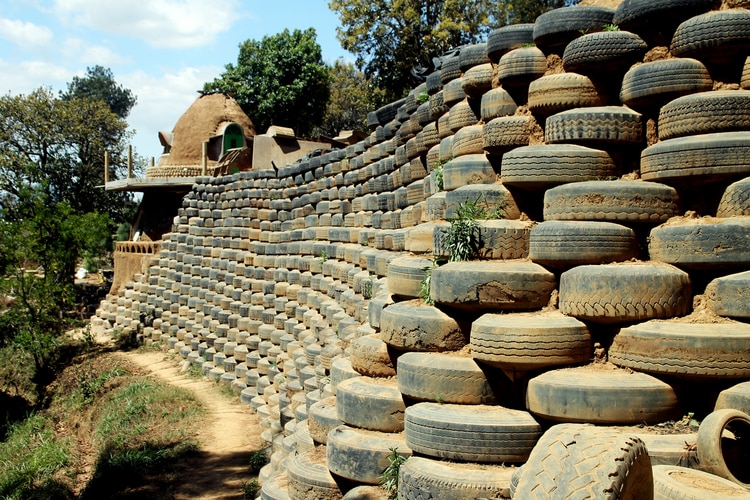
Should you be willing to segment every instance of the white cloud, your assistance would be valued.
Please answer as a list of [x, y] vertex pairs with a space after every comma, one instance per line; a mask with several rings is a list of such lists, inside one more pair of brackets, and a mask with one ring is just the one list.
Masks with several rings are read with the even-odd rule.
[[27, 61], [19, 63], [12, 63], [0, 59], [0, 94], [4, 95], [8, 93], [15, 95], [28, 93], [42, 85], [51, 87], [56, 90], [65, 89], [65, 83], [71, 79], [74, 73], [65, 67], [43, 61]]
[[128, 118], [129, 126], [136, 130], [137, 134], [133, 141], [134, 146], [139, 154], [148, 157], [156, 157], [157, 163], [161, 148], [157, 135], [159, 131], [171, 131], [179, 118], [183, 114], [199, 95], [196, 91], [202, 89], [203, 83], [211, 80], [223, 70], [219, 66], [185, 67], [155, 77], [140, 71], [118, 77], [118, 82], [133, 91], [137, 98], [137, 103]]
[[53, 40], [53, 32], [47, 27], [34, 24], [29, 22], [0, 18], [0, 37], [22, 47], [27, 46], [35, 47], [48, 45]]
[[121, 56], [107, 47], [99, 45], [91, 45], [87, 42], [78, 38], [68, 38], [64, 45], [63, 52], [70, 58], [74, 58], [78, 61], [89, 66], [100, 65], [107, 67], [116, 66], [122, 64], [130, 64], [131, 58]]
[[54, 0], [54, 10], [64, 21], [102, 31], [138, 38], [153, 46], [179, 48], [203, 46], [212, 43], [218, 34], [230, 29], [233, 22], [239, 18], [240, 8], [237, 0], [213, 0], [209, 2], [202, 0], [151, 0], [147, 2], [133, 2], [129, 0], [112, 0], [105, 2], [98, 0]]

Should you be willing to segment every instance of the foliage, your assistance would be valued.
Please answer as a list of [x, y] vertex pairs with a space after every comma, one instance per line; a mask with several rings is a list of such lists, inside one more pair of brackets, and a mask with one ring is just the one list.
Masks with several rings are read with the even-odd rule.
[[364, 132], [368, 132], [366, 121], [367, 113], [382, 106], [385, 102], [383, 91], [375, 87], [373, 83], [360, 71], [353, 64], [338, 60], [329, 68], [330, 80], [330, 95], [324, 116], [320, 126], [320, 132], [331, 137], [335, 137], [343, 130], [358, 130]]
[[448, 229], [443, 231], [446, 235], [446, 245], [450, 255], [449, 262], [470, 260], [476, 256], [479, 248], [479, 227], [478, 220], [500, 218], [503, 214], [502, 208], [496, 208], [489, 210], [485, 203], [481, 203], [479, 197], [475, 200], [463, 202], [456, 208], [454, 217], [448, 219], [451, 225]]
[[329, 258], [329, 256], [326, 250], [321, 250], [320, 255], [320, 259], [321, 263], [325, 263]]
[[440, 163], [439, 165], [434, 168], [435, 174], [435, 179], [436, 185], [438, 192], [444, 191], [444, 163]]
[[260, 492], [262, 487], [256, 478], [248, 482], [243, 482], [243, 498], [247, 500], [253, 500], [257, 498]]
[[533, 22], [540, 13], [565, 4], [565, 0], [506, 0], [498, 2], [489, 0], [443, 0], [427, 2], [416, 0], [330, 0], [328, 4], [330, 9], [339, 15], [341, 28], [337, 28], [337, 36], [343, 47], [357, 56], [356, 63], [377, 87], [385, 90], [387, 102], [397, 100], [418, 84], [421, 78], [434, 68], [433, 58], [461, 45], [477, 43], [486, 39], [487, 34], [496, 27], [521, 22]]
[[428, 305], [434, 305], [434, 301], [431, 297], [430, 292], [432, 269], [433, 270], [437, 262], [434, 262], [432, 267], [428, 267], [424, 268], [425, 274], [423, 279], [420, 283], [419, 297]]
[[84, 98], [104, 101], [113, 113], [122, 119], [126, 118], [138, 100], [130, 90], [117, 83], [111, 69], [97, 65], [93, 67], [87, 67], [85, 77], [74, 76], [71, 82], [67, 83], [67, 90], [59, 94], [62, 101], [71, 101]]
[[321, 48], [316, 41], [316, 31], [312, 28], [302, 31], [297, 29], [291, 32], [287, 29], [276, 35], [264, 37], [261, 41], [247, 40], [241, 44], [236, 65], [228, 64], [220, 77], [204, 84], [203, 92], [222, 92], [232, 95], [252, 121], [258, 130], [264, 133], [270, 125], [290, 127], [300, 136], [308, 136], [315, 126], [322, 122], [329, 96], [329, 72], [322, 60]]
[[382, 471], [379, 484], [385, 487], [389, 500], [397, 499], [398, 485], [398, 477], [400, 466], [409, 458], [398, 453], [397, 448], [388, 448], [391, 452], [388, 456], [389, 465]]
[[603, 31], [619, 31], [619, 26], [615, 24], [605, 24], [603, 27]]
[[106, 212], [117, 222], [124, 221], [130, 208], [129, 195], [104, 191], [100, 186], [104, 178], [103, 155], [105, 150], [109, 151], [112, 165], [116, 165], [110, 178], [115, 179], [125, 174], [125, 146], [131, 135], [124, 120], [115, 115], [104, 101], [73, 97], [68, 100], [56, 99], [50, 89], [40, 88], [27, 95], [7, 95], [0, 97], [0, 209], [4, 210], [3, 219], [18, 218], [15, 206], [22, 202], [22, 190], [30, 188], [43, 191], [47, 202], [55, 204], [66, 202], [73, 213]]
[[249, 469], [251, 473], [255, 475], [259, 473], [262, 467], [269, 463], [268, 453], [266, 449], [260, 449], [254, 451], [250, 454], [249, 465]]

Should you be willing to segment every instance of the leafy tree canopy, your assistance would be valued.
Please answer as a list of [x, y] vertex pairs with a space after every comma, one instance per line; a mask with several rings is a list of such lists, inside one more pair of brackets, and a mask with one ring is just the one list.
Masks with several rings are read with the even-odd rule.
[[110, 110], [122, 119], [126, 119], [137, 101], [131, 90], [117, 83], [111, 70], [96, 64], [93, 68], [88, 66], [84, 77], [74, 76], [71, 82], [67, 83], [67, 90], [60, 93], [60, 98], [65, 101], [83, 98], [88, 98], [94, 100], [101, 100], [108, 104]]
[[316, 31], [312, 28], [305, 30], [284, 31], [276, 35], [264, 37], [261, 41], [247, 40], [241, 44], [236, 66], [229, 63], [220, 77], [204, 85], [203, 92], [222, 92], [232, 95], [245, 112], [252, 120], [257, 130], [264, 132], [271, 125], [290, 127], [300, 136], [308, 136], [322, 121], [329, 95], [329, 72], [322, 60], [321, 48], [316, 41]]
[[386, 90], [388, 101], [399, 99], [420, 82], [414, 75], [415, 69], [425, 71], [431, 68], [432, 59], [455, 47], [483, 41], [492, 29], [508, 24], [523, 22], [533, 22], [538, 14], [553, 8], [565, 5], [565, 0], [437, 0], [433, 1], [413, 0], [329, 0], [329, 8], [339, 15], [341, 27], [337, 29], [337, 36], [343, 47], [357, 56], [357, 64], [377, 86]]

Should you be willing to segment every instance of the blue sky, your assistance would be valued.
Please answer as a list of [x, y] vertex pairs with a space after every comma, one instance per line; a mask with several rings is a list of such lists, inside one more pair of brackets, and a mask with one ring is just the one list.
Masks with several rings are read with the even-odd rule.
[[336, 37], [338, 18], [327, 6], [328, 0], [0, 0], [0, 94], [25, 94], [41, 86], [51, 87], [55, 91], [64, 89], [73, 76], [84, 74], [87, 67], [101, 65], [112, 70], [117, 81], [134, 92], [138, 101], [128, 120], [136, 135], [132, 142], [137, 152], [145, 157], [158, 157], [161, 151], [157, 134], [159, 130], [171, 131], [176, 121], [197, 97], [202, 84], [219, 76], [226, 63], [235, 63], [240, 43], [248, 39], [259, 39], [285, 30], [315, 28], [325, 61], [331, 63], [340, 57], [352, 62], [355, 57], [342, 49]]

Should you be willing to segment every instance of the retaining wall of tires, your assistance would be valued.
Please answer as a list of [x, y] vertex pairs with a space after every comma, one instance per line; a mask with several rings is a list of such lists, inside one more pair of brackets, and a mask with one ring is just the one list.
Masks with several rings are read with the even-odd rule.
[[[492, 32], [486, 42], [464, 48], [404, 98], [367, 115], [372, 134], [361, 143], [270, 172], [199, 178], [149, 267], [99, 309], [93, 325], [140, 336], [236, 391], [238, 398], [260, 415], [272, 462], [261, 471], [262, 498], [379, 498], [384, 491], [374, 489], [393, 449], [412, 456], [400, 470], [399, 497], [407, 498], [566, 498], [588, 488], [595, 499], [615, 490], [643, 499], [651, 496], [652, 464], [695, 465], [695, 434], [651, 435], [633, 426], [679, 420], [690, 412], [700, 420], [720, 406], [748, 412], [750, 360], [750, 90], [750, 10], [724, 9], [714, 0], [632, 0], [617, 8], [573, 7], [550, 11], [533, 24], [508, 26]], [[478, 260], [433, 266], [433, 256], [447, 256], [446, 220], [465, 202], [477, 202], [503, 218], [479, 222]], [[654, 476], [659, 492], [699, 484], [664, 469]], [[433, 306], [417, 298], [428, 268]], [[593, 456], [601, 459], [587, 472], [569, 472]], [[549, 460], [567, 472], [558, 476], [546, 469]], [[602, 31], [607, 24], [618, 24], [621, 31]]]

